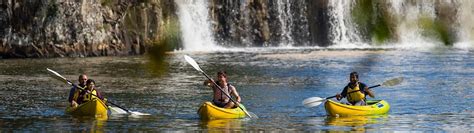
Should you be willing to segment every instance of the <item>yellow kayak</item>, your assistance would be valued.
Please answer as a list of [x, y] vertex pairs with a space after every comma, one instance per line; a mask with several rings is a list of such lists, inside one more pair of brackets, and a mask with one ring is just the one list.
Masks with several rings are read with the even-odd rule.
[[[246, 117], [246, 114], [239, 108], [235, 108], [229, 109], [221, 108], [216, 106], [210, 102], [204, 102], [200, 107], [198, 111], [198, 113], [201, 119], [233, 119], [242, 118]], [[242, 105], [240, 106], [244, 109], [246, 108]]]
[[74, 116], [84, 116], [103, 117], [107, 117], [107, 107], [103, 101], [99, 99], [95, 99], [82, 104], [81, 104], [77, 107], [67, 107], [65, 112]]
[[326, 100], [328, 101], [325, 104], [325, 108], [328, 115], [333, 116], [343, 116], [372, 115], [376, 115], [385, 114], [389, 111], [390, 107], [390, 106], [386, 101], [382, 100], [368, 100], [366, 106], [356, 106], [348, 105], [330, 100]]

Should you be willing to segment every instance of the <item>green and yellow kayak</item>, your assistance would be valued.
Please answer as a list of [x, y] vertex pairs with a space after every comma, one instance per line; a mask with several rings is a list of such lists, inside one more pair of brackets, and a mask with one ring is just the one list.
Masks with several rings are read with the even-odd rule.
[[107, 107], [103, 101], [99, 99], [95, 99], [90, 101], [89, 101], [80, 105], [76, 107], [67, 107], [65, 112], [74, 116], [83, 116], [102, 117], [107, 117]]
[[325, 108], [328, 115], [333, 116], [351, 116], [372, 115], [378, 115], [385, 114], [389, 111], [390, 107], [390, 106], [386, 101], [382, 100], [368, 100], [366, 101], [367, 105], [365, 106], [356, 106], [348, 105], [330, 100], [326, 100], [328, 101], [325, 104]]
[[[221, 108], [216, 106], [210, 102], [204, 102], [200, 107], [198, 111], [198, 113], [201, 119], [233, 119], [242, 118], [246, 117], [246, 114], [239, 108], [235, 108], [229, 109]], [[244, 106], [242, 104], [241, 107], [246, 110]]]

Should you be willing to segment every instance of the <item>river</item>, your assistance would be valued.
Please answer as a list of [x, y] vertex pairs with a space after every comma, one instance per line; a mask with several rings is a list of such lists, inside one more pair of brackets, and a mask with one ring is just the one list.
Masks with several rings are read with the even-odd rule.
[[[55, 131], [93, 131], [106, 132], [127, 131], [131, 132], [142, 131], [310, 131], [368, 131], [372, 132], [389, 131], [474, 131], [474, 52], [470, 50], [444, 48], [425, 50], [387, 49], [327, 49], [309, 48], [295, 49], [248, 48], [240, 50], [233, 50], [218, 52], [174, 52], [167, 54], [165, 66], [157, 67], [145, 56], [69, 58], [27, 59], [0, 59], [0, 128], [4, 131], [50, 132]], [[347, 83], [351, 71], [358, 71], [361, 81], [369, 85], [376, 85], [392, 78], [403, 77], [405, 81], [396, 86], [374, 88], [376, 99], [384, 99], [392, 106], [388, 115], [364, 117], [327, 117], [323, 106], [305, 108], [301, 103], [306, 97], [328, 97], [340, 92]], [[46, 68], [53, 69], [75, 83], [79, 74], [84, 73], [91, 79], [95, 79], [99, 89], [107, 99], [130, 110], [152, 114], [149, 116], [111, 116], [107, 119], [78, 118], [65, 114], [64, 110], [68, 105], [66, 101], [70, 86], [51, 78]], [[196, 113], [200, 104], [211, 99], [212, 90], [201, 85], [206, 78], [190, 66], [182, 56], [186, 54], [194, 58], [208, 74], [214, 77], [219, 69], [227, 71], [231, 84], [237, 88], [248, 110], [258, 115], [258, 119], [201, 121]], [[162, 74], [156, 74], [156, 67]]]

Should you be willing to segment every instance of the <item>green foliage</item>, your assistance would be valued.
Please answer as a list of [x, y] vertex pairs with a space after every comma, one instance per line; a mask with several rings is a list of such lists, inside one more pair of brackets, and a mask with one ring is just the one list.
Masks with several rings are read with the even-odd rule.
[[376, 16], [375, 22], [372, 33], [373, 39], [376, 43], [380, 44], [390, 39], [391, 37], [391, 33], [392, 33], [390, 28], [390, 24], [387, 19], [389, 19], [384, 14], [378, 13]]
[[[372, 4], [372, 0], [358, 0], [352, 10], [352, 16], [358, 26], [362, 28], [366, 28], [370, 26], [371, 25], [371, 21], [374, 11]], [[362, 29], [365, 30], [367, 29]]]
[[104, 6], [112, 6], [114, 4], [114, 0], [101, 0], [101, 5]]
[[165, 39], [166, 41], [165, 40], [168, 49], [166, 50], [171, 51], [177, 49], [178, 49], [181, 43], [181, 39], [180, 38], [181, 34], [178, 20], [176, 19], [178, 18], [171, 17], [168, 22], [165, 23], [163, 27], [164, 27], [162, 32], [160, 36], [164, 39], [161, 40]]
[[434, 20], [430, 18], [426, 17], [423, 17], [419, 19], [419, 22], [420, 26], [423, 30], [423, 35], [429, 37], [437, 39], [442, 42], [443, 42], [444, 45], [452, 45], [453, 43], [453, 37], [450, 35], [448, 27], [439, 20], [438, 19]]
[[152, 73], [159, 76], [159, 75], [163, 75], [168, 69], [168, 63], [166, 59], [168, 55], [167, 53], [168, 51], [172, 51], [176, 49], [178, 49], [179, 44], [181, 43], [180, 36], [179, 26], [177, 20], [177, 18], [172, 18], [164, 23], [159, 40], [152, 41], [149, 45], [150, 46], [147, 50], [146, 54], [150, 61], [147, 65], [147, 66]]
[[48, 5], [47, 10], [47, 14], [46, 12], [47, 17], [56, 17], [58, 13], [59, 9], [58, 10], [58, 5], [53, 1]]
[[384, 42], [392, 38], [392, 33], [393, 28], [392, 19], [389, 14], [382, 5], [383, 1], [363, 0], [358, 0], [352, 10], [352, 17], [359, 29], [361, 31], [375, 42], [379, 44]]

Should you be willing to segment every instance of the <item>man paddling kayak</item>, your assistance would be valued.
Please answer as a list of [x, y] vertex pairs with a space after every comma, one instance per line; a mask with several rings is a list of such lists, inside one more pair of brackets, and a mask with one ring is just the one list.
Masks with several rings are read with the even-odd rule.
[[213, 82], [209, 80], [206, 80], [203, 84], [212, 88], [213, 88], [213, 104], [219, 107], [226, 108], [232, 108], [236, 107], [234, 103], [230, 101], [230, 100], [224, 93], [230, 94], [230, 96], [232, 96], [236, 97], [236, 102], [240, 103], [241, 102], [241, 98], [238, 93], [235, 87], [230, 84], [227, 80], [227, 76], [225, 71], [219, 71], [217, 74], [217, 80], [219, 81], [215, 82], [224, 90], [222, 92], [218, 87], [211, 83]]
[[366, 105], [365, 99], [366, 101], [366, 95], [368, 95], [373, 98], [374, 98], [374, 95], [372, 91], [368, 89], [367, 85], [359, 81], [358, 73], [357, 72], [353, 72], [351, 73], [350, 74], [350, 81], [344, 88], [342, 92], [342, 93], [336, 95], [337, 100], [341, 100], [342, 98], [346, 97], [348, 102], [353, 105], [361, 106]]
[[77, 89], [78, 91], [78, 86], [84, 88], [86, 87], [86, 82], [88, 79], [88, 78], [85, 74], [81, 74], [78, 79], [79, 85], [78, 83], [77, 86], [73, 86], [70, 90], [69, 94], [68, 101], [69, 102], [71, 107], [77, 106], [78, 104], [73, 100], [74, 94], [76, 91]]
[[[76, 107], [81, 104], [94, 99], [98, 98], [102, 100], [104, 100], [104, 99], [98, 91], [96, 90], [95, 85], [95, 81], [92, 79], [88, 79], [86, 82], [86, 86], [85, 90], [76, 89], [76, 90], [73, 97], [73, 102], [78, 103], [72, 106], [75, 107]], [[95, 95], [97, 96], [94, 96]]]

